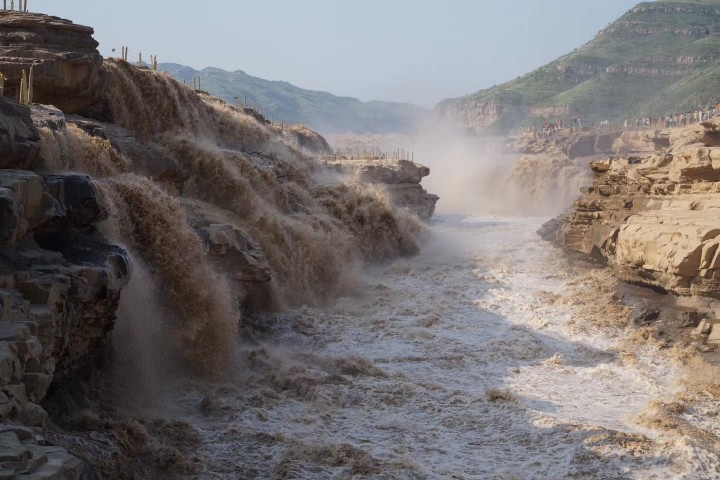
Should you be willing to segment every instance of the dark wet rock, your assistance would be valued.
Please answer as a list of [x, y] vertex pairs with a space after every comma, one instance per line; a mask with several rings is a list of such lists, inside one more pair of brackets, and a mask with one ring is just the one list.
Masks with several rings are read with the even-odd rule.
[[655, 322], [659, 319], [661, 313], [661, 309], [649, 307], [651, 308], [638, 308], [630, 315], [630, 319], [631, 323], [635, 326], [643, 326], [651, 324]]
[[55, 408], [57, 398], [64, 398], [67, 385], [79, 385], [91, 375], [103, 353], [107, 335], [113, 325], [121, 291], [132, 273], [129, 258], [123, 249], [108, 243], [94, 225], [106, 217], [95, 188], [87, 177], [76, 175], [55, 175], [43, 177], [32, 172], [17, 170], [0, 170], [0, 321], [0, 479], [5, 472], [11, 478], [48, 478], [75, 479], [90, 478], [91, 473], [84, 463], [60, 448], [47, 446], [41, 434], [48, 425], [48, 415], [44, 407]]
[[560, 244], [562, 237], [563, 219], [562, 215], [545, 222], [537, 232], [541, 239], [552, 243], [558, 245]]
[[33, 165], [40, 151], [40, 137], [31, 118], [30, 109], [26, 106], [20, 105], [4, 97], [0, 97], [0, 168], [25, 169]]

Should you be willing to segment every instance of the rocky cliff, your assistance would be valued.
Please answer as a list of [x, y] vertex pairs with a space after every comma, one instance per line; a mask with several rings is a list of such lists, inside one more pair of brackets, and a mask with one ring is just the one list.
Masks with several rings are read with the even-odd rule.
[[87, 112], [98, 106], [102, 99], [104, 83], [102, 67], [103, 60], [97, 49], [98, 44], [92, 36], [94, 32], [92, 28], [74, 24], [67, 20], [38, 14], [3, 11], [0, 15], [0, 70], [6, 78], [4, 95], [17, 99], [22, 71], [34, 66], [34, 101], [55, 106], [68, 113], [80, 113]]
[[69, 455], [61, 448], [51, 446], [43, 437], [43, 430], [49, 426], [49, 416], [39, 404], [63, 396], [76, 380], [88, 380], [96, 366], [108, 333], [112, 329], [121, 290], [130, 278], [131, 264], [125, 251], [109, 243], [97, 230], [96, 224], [107, 217], [94, 187], [87, 177], [74, 175], [50, 175], [43, 177], [28, 171], [2, 169], [0, 175], [0, 334], [0, 474], [17, 478], [85, 478], [89, 473], [84, 463]]
[[618, 156], [592, 162], [593, 184], [563, 218], [547, 226], [543, 233], [546, 239], [554, 240], [568, 250], [591, 256], [610, 265], [621, 279], [681, 295], [696, 295], [720, 297], [720, 226], [716, 214], [720, 204], [720, 119], [716, 118], [692, 127], [652, 133], [650, 140], [656, 144], [669, 143], [669, 147], [654, 153]]

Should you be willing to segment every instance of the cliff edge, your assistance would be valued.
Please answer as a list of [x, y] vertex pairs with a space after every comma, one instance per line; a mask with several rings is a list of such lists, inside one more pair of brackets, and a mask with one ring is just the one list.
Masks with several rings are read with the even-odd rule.
[[698, 295], [720, 298], [720, 223], [717, 216], [720, 208], [720, 117], [685, 128], [654, 132], [657, 142], [669, 142], [669, 147], [655, 154], [616, 156], [591, 163], [593, 183], [565, 216], [544, 229], [543, 236], [567, 249], [607, 262], [622, 280], [682, 295]]

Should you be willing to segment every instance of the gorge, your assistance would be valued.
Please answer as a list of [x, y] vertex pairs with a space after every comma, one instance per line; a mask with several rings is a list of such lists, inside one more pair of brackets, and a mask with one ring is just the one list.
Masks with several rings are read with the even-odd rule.
[[[0, 68], [5, 81], [0, 115], [0, 478], [34, 479], [439, 478], [537, 479], [707, 479], [720, 477], [720, 439], [715, 419], [720, 403], [720, 318], [720, 235], [715, 216], [720, 192], [720, 116], [678, 127], [596, 128], [575, 126], [554, 131], [510, 130], [511, 136], [486, 138], [486, 128], [502, 124], [500, 96], [474, 108], [461, 132], [438, 129], [415, 139], [400, 131], [387, 142], [408, 141], [394, 161], [371, 138], [323, 137], [305, 126], [273, 122], [251, 107], [234, 105], [151, 66], [101, 56], [91, 28], [39, 13], [0, 11]], [[658, 32], [705, 40], [702, 15], [716, 16], [714, 2], [645, 2], [599, 35], [656, 35], [659, 29], [636, 22], [658, 14], [692, 18], [688, 25]], [[707, 67], [715, 58], [651, 53], [623, 66], [607, 65], [602, 75], [677, 77]], [[520, 102], [516, 112], [550, 118], [570, 114], [566, 105]], [[574, 84], [597, 73], [595, 62], [562, 69], [563, 80]], [[34, 93], [29, 101], [21, 101], [31, 67]], [[409, 145], [425, 166], [406, 158]], [[648, 62], [672, 66], [637, 70]]]

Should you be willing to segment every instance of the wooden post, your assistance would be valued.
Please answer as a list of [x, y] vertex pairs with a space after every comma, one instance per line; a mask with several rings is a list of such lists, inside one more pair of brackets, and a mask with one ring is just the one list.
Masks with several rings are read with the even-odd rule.
[[27, 96], [26, 100], [28, 105], [32, 104], [34, 91], [33, 92], [34, 72], [34, 66], [31, 66], [29, 72], [28, 84], [27, 89]]
[[20, 85], [19, 98], [19, 103], [25, 106], [26, 102], [26, 97], [25, 97], [27, 85], [27, 75], [25, 70], [23, 70], [22, 73]]

